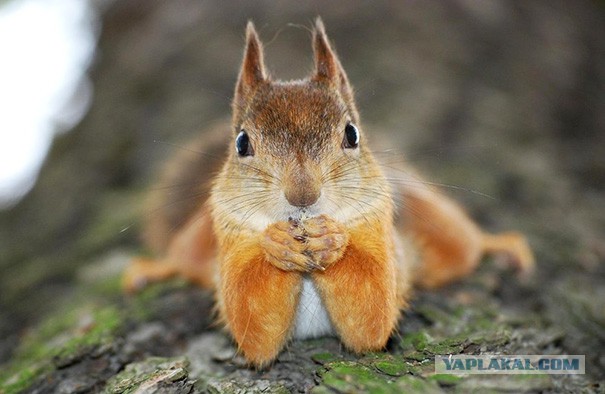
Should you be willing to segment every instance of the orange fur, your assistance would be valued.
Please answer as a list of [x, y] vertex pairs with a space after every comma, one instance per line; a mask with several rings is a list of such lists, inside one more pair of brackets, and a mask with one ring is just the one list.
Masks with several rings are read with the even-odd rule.
[[122, 278], [122, 286], [126, 291], [131, 293], [139, 289], [148, 283], [161, 281], [176, 276], [181, 276], [205, 288], [213, 288], [216, 268], [214, 262], [216, 246], [216, 240], [212, 227], [212, 220], [206, 207], [200, 213], [194, 214], [183, 228], [175, 234], [169, 242], [165, 256], [159, 261], [141, 258], [135, 259], [125, 272]]
[[405, 299], [399, 299], [396, 267], [392, 242], [389, 235], [392, 231], [388, 224], [375, 220], [350, 230], [350, 243], [342, 258], [325, 272], [315, 272], [313, 278], [325, 303], [338, 334], [345, 346], [356, 352], [376, 350], [383, 348], [395, 327], [400, 309], [404, 305]]
[[440, 193], [427, 187], [416, 187], [406, 189], [403, 194], [406, 209], [403, 231], [415, 243], [420, 254], [421, 264], [417, 265], [414, 275], [416, 284], [423, 287], [434, 288], [462, 278], [472, 272], [485, 254], [504, 254], [522, 274], [527, 275], [533, 270], [534, 262], [533, 256], [523, 236], [516, 233], [510, 233], [494, 235], [485, 233], [470, 219], [460, 206]]
[[[222, 168], [210, 184], [195, 164], [181, 166], [179, 179], [198, 179], [201, 190], [211, 189], [211, 196], [204, 195], [182, 209], [186, 214], [161, 212], [148, 226], [148, 238], [164, 252], [158, 263], [137, 258], [123, 277], [126, 290], [134, 290], [144, 283], [180, 275], [215, 291], [220, 318], [249, 362], [262, 367], [273, 361], [296, 329], [298, 314], [305, 310], [303, 288], [311, 281], [327, 312], [331, 325], [346, 347], [356, 352], [382, 349], [395, 328], [401, 310], [407, 307], [412, 282], [424, 287], [436, 287], [461, 278], [473, 271], [485, 253], [506, 254], [522, 271], [531, 272], [534, 258], [524, 238], [516, 233], [486, 235], [458, 205], [430, 187], [405, 187], [405, 181], [391, 186], [366, 145], [349, 81], [326, 36], [323, 24], [318, 18], [314, 32], [315, 72], [305, 80], [285, 82], [271, 80], [264, 67], [262, 45], [252, 24], [247, 27], [245, 52], [233, 102], [232, 145], [244, 134], [250, 148], [242, 153], [230, 149]], [[402, 200], [401, 222], [394, 226], [393, 195]], [[346, 133], [355, 124], [359, 146], [351, 146]], [[311, 296], [305, 302], [315, 302]]]
[[281, 270], [266, 262], [256, 239], [244, 238], [222, 249], [220, 271], [220, 286], [217, 293], [217, 300], [222, 320], [230, 331], [245, 357], [257, 366], [262, 366], [273, 360], [284, 345], [288, 337], [295, 311], [301, 279], [299, 275]]

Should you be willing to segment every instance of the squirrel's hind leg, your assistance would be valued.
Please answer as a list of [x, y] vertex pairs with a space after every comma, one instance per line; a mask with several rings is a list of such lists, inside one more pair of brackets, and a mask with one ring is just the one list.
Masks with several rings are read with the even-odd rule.
[[412, 187], [403, 191], [402, 217], [404, 218], [403, 231], [417, 246], [420, 260], [415, 269], [415, 281], [418, 286], [431, 288], [437, 287], [462, 278], [474, 271], [483, 256], [488, 254], [506, 258], [507, 262], [516, 268], [522, 276], [528, 276], [534, 269], [534, 257], [524, 236], [518, 233], [488, 234], [481, 230], [477, 224], [473, 222], [458, 204], [438, 192], [428, 187]]
[[122, 280], [122, 287], [127, 292], [133, 292], [139, 290], [149, 283], [158, 282], [174, 277], [180, 276], [205, 288], [214, 288], [216, 241], [212, 229], [212, 219], [205, 208], [199, 215], [194, 215], [190, 221], [176, 232], [169, 245], [164, 257], [156, 260], [135, 257], [124, 273]]

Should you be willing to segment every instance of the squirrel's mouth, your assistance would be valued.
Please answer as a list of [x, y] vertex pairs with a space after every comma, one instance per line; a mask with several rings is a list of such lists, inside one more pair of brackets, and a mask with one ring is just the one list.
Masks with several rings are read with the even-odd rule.
[[292, 220], [301, 221], [306, 219], [323, 215], [330, 215], [331, 211], [326, 197], [322, 194], [313, 204], [306, 206], [296, 206], [289, 203], [285, 197], [281, 198], [277, 204], [273, 205], [272, 213], [268, 213], [274, 218], [275, 221], [285, 221]]
[[286, 214], [286, 220], [291, 220], [302, 221], [308, 218], [315, 217], [321, 215], [323, 212], [319, 209], [318, 204], [314, 204], [307, 207], [297, 207], [291, 206], [291, 209], [288, 210]]

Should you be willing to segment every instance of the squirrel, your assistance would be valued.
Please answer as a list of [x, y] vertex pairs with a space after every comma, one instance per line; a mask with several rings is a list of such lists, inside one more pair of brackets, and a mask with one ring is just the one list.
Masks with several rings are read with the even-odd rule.
[[[132, 291], [147, 283], [179, 275], [214, 291], [219, 318], [236, 342], [238, 349], [252, 366], [263, 367], [273, 362], [289, 340], [336, 334], [347, 349], [357, 353], [384, 349], [410, 299], [413, 286], [434, 288], [465, 277], [473, 271], [485, 254], [505, 254], [520, 272], [527, 274], [534, 268], [534, 259], [525, 237], [517, 232], [489, 234], [481, 230], [460, 206], [406, 168], [394, 173], [392, 168], [383, 166], [374, 158], [361, 124], [352, 86], [327, 37], [322, 20], [317, 17], [313, 31], [314, 69], [310, 77], [287, 82], [271, 78], [265, 69], [262, 44], [252, 22], [248, 22], [244, 54], [232, 104], [232, 132], [222, 129], [219, 138], [204, 136], [199, 149], [205, 146], [210, 153], [191, 156], [191, 148], [174, 160], [179, 163], [163, 176], [168, 185], [195, 185], [195, 198], [175, 198], [173, 203], [164, 188], [160, 200], [166, 207], [155, 212], [147, 225], [147, 242], [159, 255], [158, 261], [138, 257], [126, 270], [123, 281], [126, 290]], [[228, 138], [228, 151], [221, 142]]]

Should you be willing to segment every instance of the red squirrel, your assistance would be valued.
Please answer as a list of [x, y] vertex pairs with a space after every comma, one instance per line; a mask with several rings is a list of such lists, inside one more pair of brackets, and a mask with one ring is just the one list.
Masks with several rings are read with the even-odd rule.
[[[252, 23], [248, 23], [243, 61], [235, 89], [231, 130], [222, 130], [229, 143], [228, 152], [212, 147], [214, 156], [200, 156], [191, 161], [191, 152], [184, 152], [164, 178], [169, 185], [185, 181], [199, 185], [197, 197], [182, 203], [171, 203], [165, 191], [163, 198], [167, 208], [155, 212], [147, 227], [149, 245], [158, 251], [158, 261], [136, 259], [123, 276], [126, 290], [135, 290], [140, 284], [180, 275], [214, 291], [219, 318], [236, 342], [239, 350], [252, 365], [262, 367], [272, 362], [288, 340], [335, 334], [353, 352], [381, 350], [393, 332], [402, 311], [408, 306], [412, 285], [433, 288], [461, 278], [472, 272], [486, 253], [506, 254], [522, 272], [530, 272], [535, 262], [525, 238], [518, 233], [486, 234], [471, 220], [459, 205], [416, 177], [410, 168], [395, 172], [377, 162], [367, 144], [368, 137], [362, 127], [349, 80], [326, 35], [322, 21], [318, 17], [313, 30], [314, 72], [304, 80], [282, 81], [271, 78], [265, 69], [262, 45]], [[212, 168], [221, 168], [213, 178], [208, 174]]]

